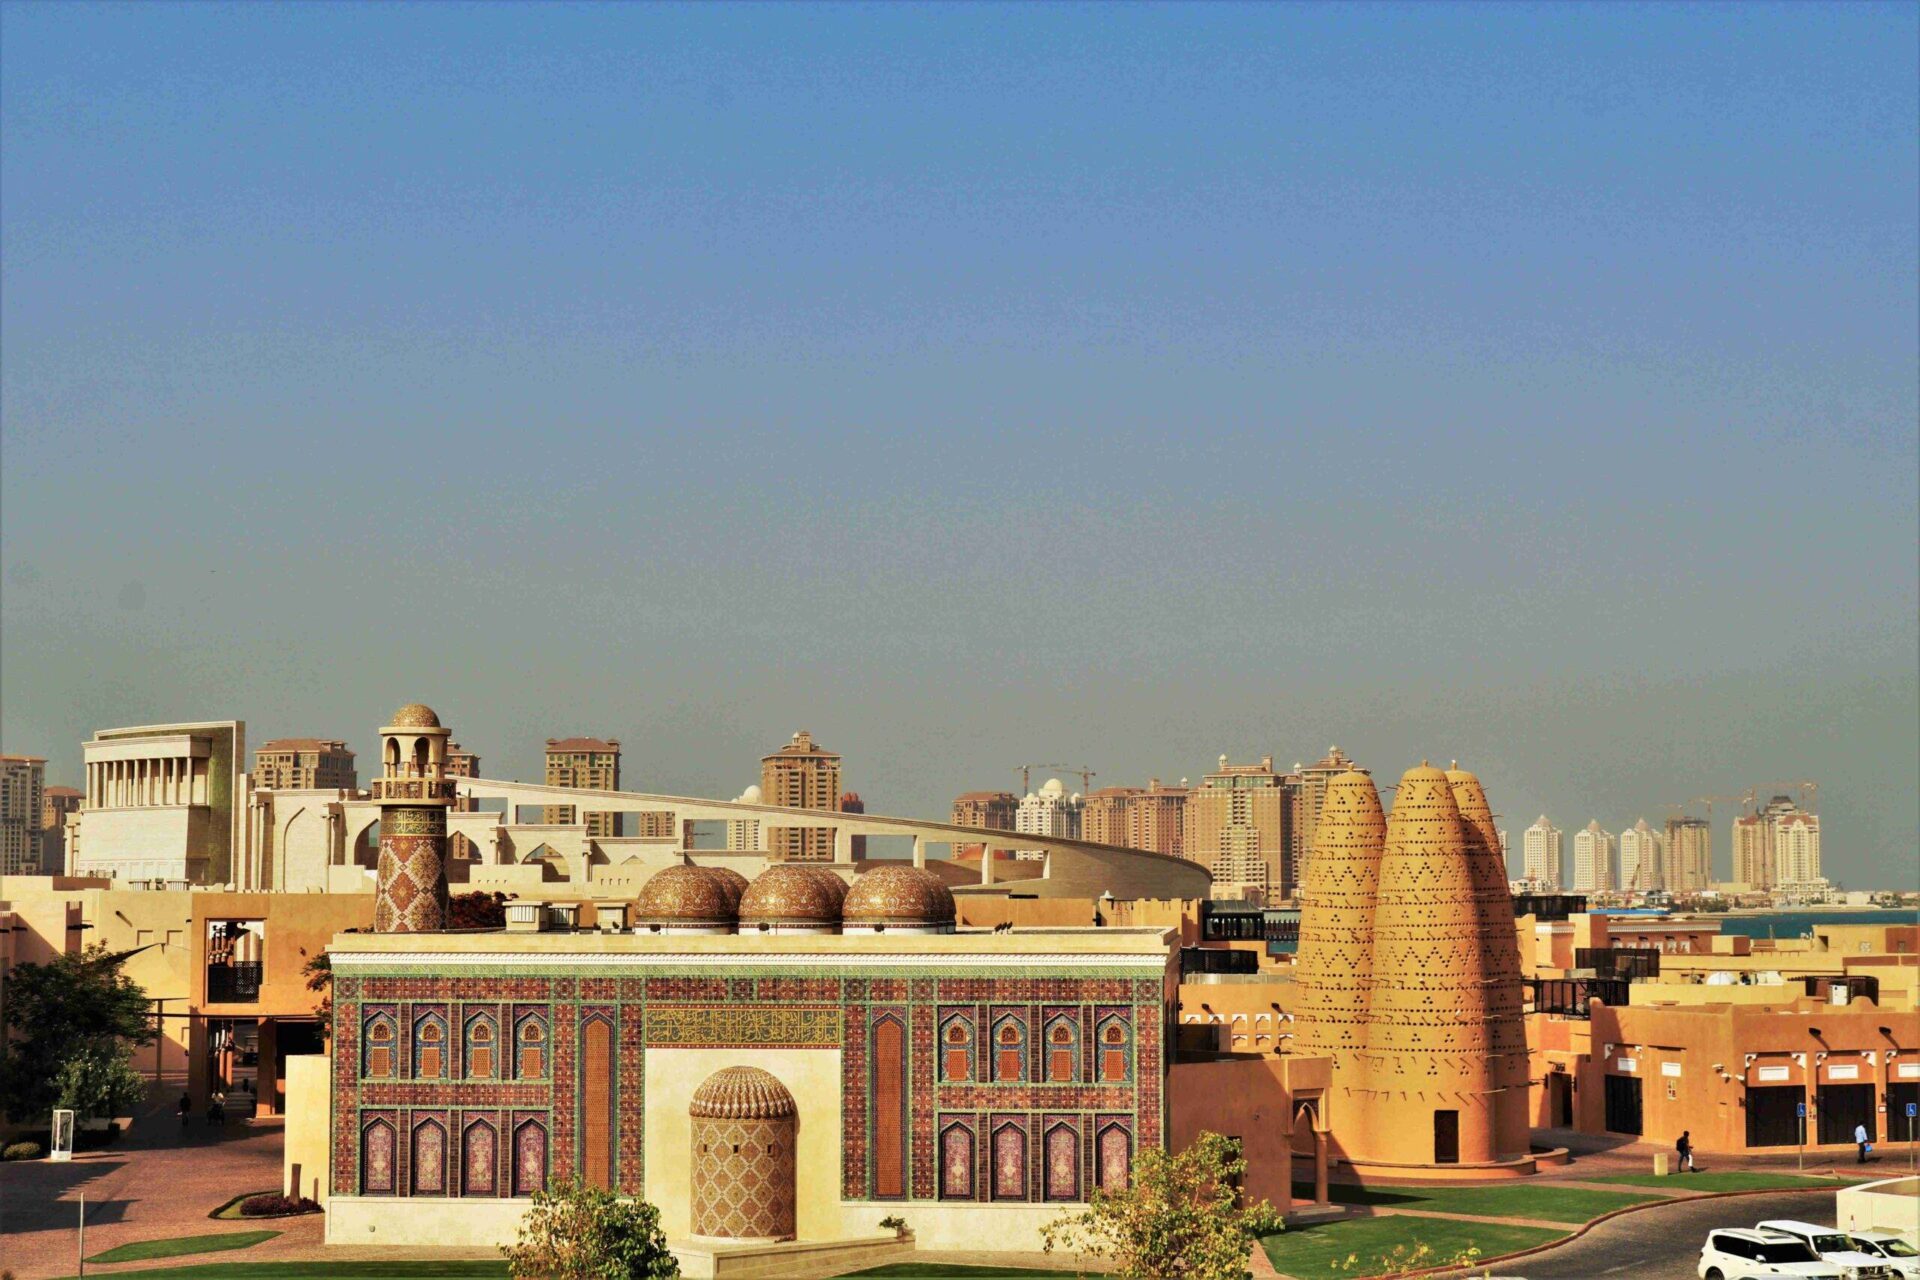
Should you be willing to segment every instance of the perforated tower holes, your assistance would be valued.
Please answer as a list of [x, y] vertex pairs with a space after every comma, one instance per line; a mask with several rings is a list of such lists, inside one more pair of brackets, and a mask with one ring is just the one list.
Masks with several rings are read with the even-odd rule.
[[1356, 1055], [1366, 1047], [1369, 999], [1374, 976], [1373, 931], [1379, 868], [1387, 828], [1373, 779], [1359, 772], [1345, 772], [1328, 782], [1302, 891], [1302, 913], [1295, 967], [1295, 1052], [1330, 1056], [1341, 1075], [1352, 1074]]
[[1488, 799], [1476, 775], [1456, 767], [1446, 773], [1468, 839], [1470, 873], [1474, 884], [1482, 981], [1485, 986], [1492, 1082], [1502, 1092], [1496, 1104], [1500, 1151], [1517, 1154], [1527, 1150], [1530, 1073], [1524, 1025], [1520, 952], [1505, 864]]

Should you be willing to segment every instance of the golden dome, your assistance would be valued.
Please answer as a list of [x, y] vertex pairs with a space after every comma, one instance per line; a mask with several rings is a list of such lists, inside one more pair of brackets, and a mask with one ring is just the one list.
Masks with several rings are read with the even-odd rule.
[[415, 702], [404, 705], [397, 710], [389, 722], [390, 727], [441, 728], [441, 723], [434, 711], [424, 704]]
[[750, 882], [742, 873], [730, 867], [710, 867], [705, 868], [726, 890], [735, 913], [737, 913], [740, 902]]
[[829, 924], [837, 922], [840, 915], [836, 896], [822, 881], [816, 870], [794, 863], [774, 863], [752, 880], [740, 899], [739, 915], [742, 922]]
[[955, 905], [951, 890], [932, 872], [906, 864], [878, 866], [860, 875], [849, 890], [842, 906], [842, 917], [849, 923], [952, 924], [955, 918]]
[[688, 1110], [692, 1117], [735, 1119], [765, 1119], [793, 1115], [797, 1107], [793, 1096], [777, 1078], [762, 1069], [746, 1066], [722, 1068], [698, 1086]]
[[676, 864], [656, 873], [644, 885], [638, 897], [636, 915], [643, 920], [702, 922], [731, 922], [735, 913], [735, 902], [725, 881], [709, 868]]

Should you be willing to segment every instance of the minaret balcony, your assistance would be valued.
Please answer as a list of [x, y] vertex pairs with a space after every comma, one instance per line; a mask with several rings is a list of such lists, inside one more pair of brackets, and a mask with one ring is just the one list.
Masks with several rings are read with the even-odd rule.
[[374, 801], [425, 804], [451, 804], [455, 799], [455, 783], [453, 779], [412, 776], [395, 776], [371, 780], [370, 796]]

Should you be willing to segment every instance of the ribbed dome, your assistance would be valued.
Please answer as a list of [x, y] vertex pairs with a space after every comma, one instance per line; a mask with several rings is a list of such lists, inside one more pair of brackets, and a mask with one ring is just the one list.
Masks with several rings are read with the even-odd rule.
[[435, 712], [423, 703], [409, 703], [399, 708], [388, 723], [393, 727], [413, 727], [436, 728], [441, 727], [441, 723]]
[[644, 885], [638, 898], [636, 916], [648, 921], [729, 922], [734, 918], [736, 902], [727, 883], [713, 869], [688, 865], [675, 865], [656, 873]]
[[739, 917], [743, 923], [833, 924], [839, 920], [840, 913], [836, 895], [824, 884], [815, 870], [795, 863], [772, 864], [750, 883], [740, 900]]
[[796, 1105], [793, 1096], [777, 1078], [762, 1069], [745, 1066], [722, 1068], [698, 1087], [690, 1103], [689, 1112], [692, 1117], [735, 1119], [766, 1119], [794, 1115]]
[[930, 871], [903, 864], [876, 867], [860, 875], [849, 890], [842, 906], [843, 919], [849, 923], [951, 925], [955, 918], [955, 903], [951, 892], [941, 880]]
[[706, 869], [724, 886], [729, 895], [734, 912], [737, 913], [741, 900], [751, 881], [740, 872], [730, 867], [710, 867]]

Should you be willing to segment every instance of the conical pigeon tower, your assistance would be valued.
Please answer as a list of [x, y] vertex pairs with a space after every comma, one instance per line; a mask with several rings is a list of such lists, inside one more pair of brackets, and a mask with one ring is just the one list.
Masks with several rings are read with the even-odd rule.
[[1492, 1056], [1492, 1079], [1495, 1090], [1495, 1145], [1501, 1156], [1523, 1156], [1529, 1151], [1530, 1073], [1523, 1010], [1519, 946], [1506, 868], [1490, 806], [1478, 777], [1455, 764], [1446, 774], [1462, 821], [1469, 846], [1469, 870], [1474, 894], [1480, 980], [1486, 992], [1488, 1046]]
[[1360, 1133], [1373, 1161], [1402, 1165], [1482, 1163], [1498, 1159], [1488, 998], [1479, 951], [1484, 936], [1468, 837], [1447, 774], [1424, 763], [1403, 775], [1387, 824], [1374, 923], [1374, 963], [1364, 1073], [1372, 1104]]
[[1373, 976], [1373, 929], [1378, 878], [1386, 827], [1377, 790], [1367, 774], [1349, 771], [1333, 777], [1327, 785], [1301, 896], [1301, 920], [1294, 979], [1294, 1053], [1330, 1057], [1333, 1069], [1331, 1109], [1327, 1117], [1336, 1147], [1358, 1142], [1365, 1115], [1361, 1056], [1367, 1045], [1367, 1015]]

